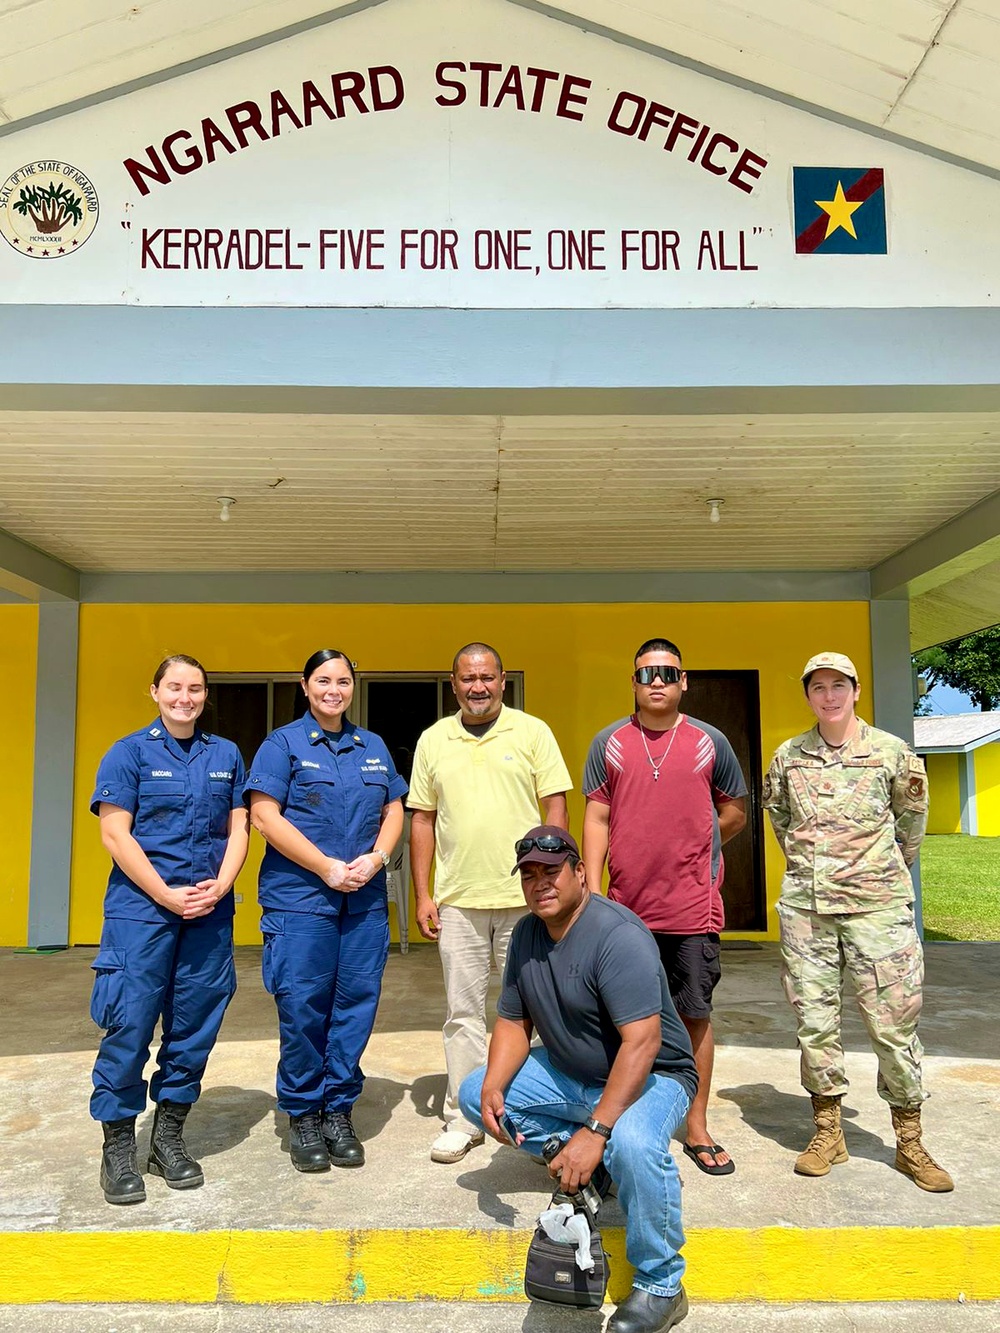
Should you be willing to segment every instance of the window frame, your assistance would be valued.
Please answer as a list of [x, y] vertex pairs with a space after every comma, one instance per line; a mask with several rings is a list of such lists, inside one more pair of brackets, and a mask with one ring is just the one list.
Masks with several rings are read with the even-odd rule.
[[[368, 686], [370, 682], [414, 681], [437, 682], [437, 715], [439, 720], [455, 711], [449, 706], [454, 697], [450, 690], [450, 671], [360, 671], [355, 668], [356, 682], [354, 720], [356, 724], [367, 729], [368, 705]], [[217, 685], [267, 684], [267, 734], [274, 730], [274, 688], [276, 684], [299, 683], [302, 673], [288, 672], [255, 672], [251, 671], [221, 672], [209, 671], [209, 693]], [[513, 708], [524, 709], [524, 672], [515, 670], [506, 672], [507, 684], [512, 686]]]

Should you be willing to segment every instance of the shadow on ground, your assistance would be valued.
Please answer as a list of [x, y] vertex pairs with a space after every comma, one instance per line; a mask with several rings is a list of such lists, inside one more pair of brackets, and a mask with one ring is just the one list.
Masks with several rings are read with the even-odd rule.
[[444, 1073], [417, 1077], [410, 1086], [411, 1101], [417, 1114], [422, 1117], [442, 1120], [447, 1087], [447, 1077]]
[[[400, 1104], [407, 1090], [407, 1085], [383, 1078], [370, 1077], [365, 1080], [364, 1090], [352, 1114], [352, 1119], [359, 1137], [364, 1143], [375, 1139], [387, 1125], [396, 1106]], [[279, 1139], [282, 1152], [288, 1154], [289, 1124], [288, 1115], [277, 1110], [272, 1098], [271, 1100], [274, 1116], [274, 1134]]]
[[[95, 948], [88, 946], [51, 954], [19, 954], [9, 949], [0, 950], [0, 1058], [97, 1050], [101, 1033], [88, 1016]], [[921, 1035], [929, 1055], [993, 1060], [996, 1050], [995, 1016], [1000, 1010], [1000, 943], [930, 942], [926, 949], [926, 976]], [[768, 942], [755, 951], [727, 951], [713, 1017], [717, 1044], [744, 1048], [794, 1050], [794, 1018], [780, 991], [778, 946]], [[416, 945], [404, 956], [394, 949], [390, 955], [375, 1030], [376, 1035], [435, 1032], [444, 1020], [443, 982], [436, 948]], [[273, 1001], [261, 988], [259, 947], [240, 947], [236, 952], [239, 987], [227, 1013], [220, 1037], [221, 1042], [276, 1041], [277, 1025]], [[871, 1049], [849, 993], [844, 1003], [844, 1042], [849, 1052]], [[414, 1105], [423, 1116], [441, 1115], [437, 1090], [421, 1076], [413, 1084]], [[487, 1010], [492, 1014], [498, 979], [493, 977]]]
[[569, 1307], [562, 1309], [556, 1306], [537, 1303], [531, 1303], [522, 1323], [522, 1333], [600, 1333], [604, 1323], [604, 1316], [601, 1310], [574, 1309]]
[[[535, 1160], [524, 1150], [515, 1151], [507, 1147], [492, 1150], [492, 1141], [487, 1139], [487, 1148], [493, 1151], [492, 1157], [477, 1169], [465, 1171], [455, 1178], [455, 1183], [463, 1189], [476, 1193], [478, 1212], [503, 1226], [514, 1227], [523, 1226], [525, 1209], [523, 1197], [518, 1208], [505, 1201], [509, 1196], [537, 1195], [537, 1205], [527, 1205], [532, 1217], [547, 1207], [555, 1186], [545, 1165]], [[604, 1200], [600, 1213], [600, 1226], [622, 1227], [625, 1220], [615, 1196]]]
[[[727, 1088], [715, 1088], [715, 1094], [719, 1099], [732, 1102], [739, 1107], [743, 1120], [755, 1133], [789, 1151], [800, 1152], [805, 1148], [813, 1132], [810, 1100], [804, 1092], [801, 1096], [780, 1092], [769, 1083], [756, 1083]], [[879, 1162], [892, 1161], [895, 1155], [881, 1138], [853, 1123], [859, 1113], [847, 1103], [842, 1103], [842, 1124], [849, 1155]]]
[[[185, 1143], [196, 1158], [208, 1158], [228, 1152], [250, 1137], [253, 1128], [275, 1110], [275, 1098], [259, 1089], [248, 1089], [232, 1086], [207, 1087], [189, 1114], [184, 1133]], [[148, 1112], [138, 1125], [137, 1142], [140, 1160], [144, 1160], [148, 1154], [154, 1111], [151, 1105]]]

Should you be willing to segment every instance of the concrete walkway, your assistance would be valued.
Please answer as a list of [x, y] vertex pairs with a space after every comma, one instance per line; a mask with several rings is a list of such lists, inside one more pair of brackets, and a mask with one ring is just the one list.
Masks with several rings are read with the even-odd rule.
[[[131, 1208], [109, 1208], [97, 1187], [100, 1131], [88, 1118], [89, 1073], [99, 1034], [87, 1016], [93, 948], [43, 956], [0, 951], [0, 1139], [4, 1156], [0, 1201], [0, 1273], [14, 1273], [15, 1300], [99, 1299], [98, 1254], [127, 1256], [132, 1265], [172, 1256], [191, 1292], [164, 1299], [307, 1301], [335, 1295], [349, 1277], [334, 1263], [319, 1295], [295, 1264], [316, 1244], [366, 1258], [364, 1291], [353, 1268], [347, 1299], [517, 1299], [526, 1232], [547, 1197], [545, 1171], [523, 1155], [490, 1143], [453, 1167], [429, 1162], [444, 1090], [440, 1036], [442, 988], [435, 948], [416, 946], [390, 958], [379, 1022], [364, 1063], [368, 1080], [354, 1120], [369, 1152], [365, 1170], [306, 1176], [291, 1170], [287, 1155], [287, 1122], [274, 1105], [275, 1025], [273, 1003], [260, 986], [258, 949], [238, 952], [240, 986], [208, 1070], [203, 1097], [189, 1120], [188, 1142], [206, 1166], [206, 1186], [191, 1192], [170, 1191], [157, 1178], [147, 1178], [148, 1202]], [[791, 1164], [810, 1134], [808, 1103], [800, 1088], [791, 1014], [779, 990], [776, 946], [726, 950], [716, 1012], [718, 1054], [710, 1119], [712, 1132], [739, 1164], [735, 1176], [713, 1180], [681, 1157], [690, 1291], [694, 1299], [846, 1300], [1000, 1298], [1000, 1177], [990, 1154], [1000, 1107], [1000, 945], [928, 945], [923, 1037], [927, 1053], [926, 1142], [957, 1180], [953, 1195], [928, 1196], [895, 1171], [888, 1109], [875, 1095], [875, 1065], [851, 1000], [844, 1010], [851, 1090], [844, 1107], [850, 1162], [820, 1181], [796, 1177]], [[602, 1216], [613, 1260], [621, 1253], [621, 1213], [609, 1202]], [[382, 1271], [400, 1243], [397, 1232], [406, 1231], [398, 1274]], [[817, 1269], [812, 1249], [818, 1232], [827, 1258]], [[140, 1127], [140, 1160], [148, 1143], [150, 1113]]]
[[[543, 1306], [421, 1302], [407, 1305], [319, 1306], [309, 1305], [253, 1307], [216, 1305], [207, 1307], [150, 1305], [0, 1307], [0, 1333], [306, 1333], [599, 1333], [611, 1306], [602, 1312], [565, 1312]], [[903, 1303], [887, 1304], [807, 1304], [788, 1306], [693, 1304], [679, 1333], [995, 1333], [1000, 1324], [1000, 1303]]]

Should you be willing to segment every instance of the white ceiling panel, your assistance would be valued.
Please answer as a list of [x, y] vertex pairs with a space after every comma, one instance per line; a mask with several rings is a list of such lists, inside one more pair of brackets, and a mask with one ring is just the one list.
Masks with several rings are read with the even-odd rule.
[[[836, 114], [851, 117], [980, 164], [1000, 169], [1000, 121], [996, 112], [1000, 73], [1000, 0], [681, 0], [558, 0], [554, 6], [571, 20], [591, 24]], [[0, 118], [14, 122], [247, 42], [344, 8], [348, 0], [141, 0], [133, 5], [107, 0], [0, 0]], [[383, 21], [392, 22], [390, 0]]]
[[16, 121], [227, 48], [344, 7], [348, 0], [257, 0], [141, 0], [133, 5], [109, 0], [0, 0], [0, 116], [9, 121]]
[[991, 562], [975, 572], [951, 581], [912, 599], [910, 605], [911, 649], [915, 651], [967, 634], [997, 623], [1000, 604], [1000, 562]]
[[888, 129], [973, 159], [997, 165], [1000, 140], [1000, 3], [991, 5], [961, 6], [955, 9], [942, 33], [942, 39], [928, 53], [917, 74], [886, 121]]
[[[629, 569], [638, 565], [685, 569], [866, 569], [945, 523], [1000, 487], [1000, 414], [708, 417], [295, 416], [291, 415], [0, 413], [0, 528], [85, 571], [169, 570], [422, 569]], [[229, 524], [219, 522], [218, 495], [237, 499]], [[723, 497], [722, 523], [710, 525], [705, 500]], [[818, 543], [821, 529], [836, 536]]]
[[941, 19], [943, 4], [912, 0], [889, 6], [890, 14], [882, 15], [882, 6], [850, 2], [833, 6], [818, 0], [757, 0], [745, 4], [711, 0], [693, 4], [670, 0], [635, 5], [617, 0], [574, 0], [560, 8], [686, 58], [844, 114], [855, 115], [875, 123], [891, 108], [905, 82], [919, 63]]

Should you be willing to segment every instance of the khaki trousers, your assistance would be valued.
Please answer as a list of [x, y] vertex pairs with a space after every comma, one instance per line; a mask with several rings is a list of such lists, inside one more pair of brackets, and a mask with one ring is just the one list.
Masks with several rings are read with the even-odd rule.
[[447, 1007], [446, 1020], [442, 1030], [448, 1082], [444, 1113], [446, 1128], [473, 1135], [480, 1131], [462, 1116], [458, 1102], [459, 1090], [464, 1078], [486, 1062], [486, 1004], [492, 956], [502, 977], [511, 935], [517, 921], [528, 913], [525, 907], [505, 909], [466, 909], [445, 904], [439, 910], [440, 930], [438, 944], [443, 969]]

